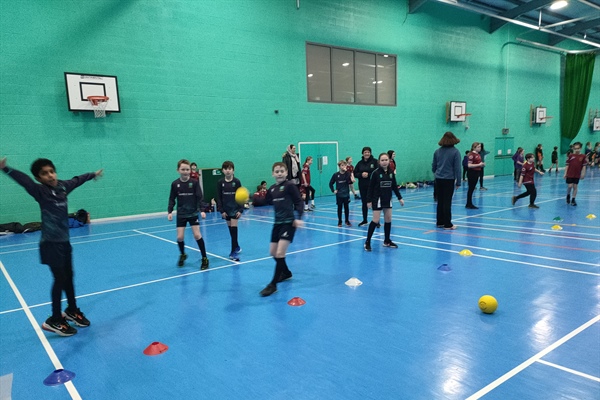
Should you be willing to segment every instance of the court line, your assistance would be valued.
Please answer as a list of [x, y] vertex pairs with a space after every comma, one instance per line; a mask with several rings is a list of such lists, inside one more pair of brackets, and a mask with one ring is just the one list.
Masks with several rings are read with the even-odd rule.
[[559, 365], [558, 365], [541, 359], [536, 361], [539, 363], [544, 364], [551, 367], [579, 376], [598, 382], [600, 382], [600, 378], [578, 371]]
[[[61, 363], [41, 328], [39, 323], [35, 319], [23, 297], [10, 276], [5, 268], [4, 264], [0, 260], [0, 268], [4, 276], [14, 293], [33, 328], [52, 363], [55, 370], [60, 369], [64, 369]], [[81, 400], [81, 396], [79, 394], [72, 381], [64, 383], [64, 384], [72, 399], [77, 400]]]
[[600, 314], [594, 318], [577, 328], [560, 339], [511, 370], [486, 386], [467, 398], [466, 400], [473, 400], [478, 399], [484, 396], [525, 369], [530, 366], [535, 362], [539, 361], [542, 357], [548, 354], [592, 325], [600, 320]]

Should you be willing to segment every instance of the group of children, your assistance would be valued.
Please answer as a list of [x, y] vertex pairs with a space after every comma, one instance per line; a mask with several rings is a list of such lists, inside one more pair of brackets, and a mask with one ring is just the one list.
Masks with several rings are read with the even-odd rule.
[[[49, 266], [54, 278], [52, 289], [52, 314], [42, 325], [43, 329], [65, 336], [71, 336], [78, 331], [67, 322], [72, 322], [79, 327], [88, 327], [90, 322], [77, 306], [73, 281], [72, 251], [69, 236], [67, 194], [87, 181], [103, 176], [103, 170], [81, 175], [65, 181], [58, 180], [55, 167], [49, 159], [38, 159], [32, 164], [31, 173], [40, 184], [36, 184], [28, 175], [8, 167], [4, 157], [0, 162], [0, 169], [22, 186], [40, 205], [42, 220], [42, 234], [40, 242], [41, 262]], [[350, 191], [358, 199], [352, 183], [358, 178], [363, 202], [367, 209], [372, 209], [373, 218], [369, 225], [364, 250], [371, 251], [371, 240], [375, 230], [379, 225], [382, 211], [384, 216], [384, 247], [397, 248], [390, 238], [392, 215], [392, 196], [396, 196], [402, 207], [404, 202], [398, 188], [395, 173], [390, 165], [392, 157], [387, 153], [381, 153], [376, 162], [371, 155], [371, 148], [364, 147], [362, 165], [353, 168], [351, 156], [338, 162], [339, 171], [330, 178], [329, 187], [336, 196], [338, 226], [342, 227], [342, 208], [345, 215], [345, 225], [351, 226], [349, 215]], [[308, 199], [314, 201], [314, 191], [310, 185], [310, 166], [313, 160], [309, 156], [304, 168], [300, 187], [294, 182], [288, 180], [287, 165], [282, 162], [273, 163], [272, 174], [276, 183], [266, 190], [266, 182], [262, 181], [255, 194], [264, 199], [264, 203], [274, 206], [274, 222], [270, 243], [270, 255], [275, 259], [275, 269], [272, 281], [260, 292], [260, 296], [269, 296], [277, 291], [277, 284], [291, 278], [292, 274], [286, 263], [286, 252], [294, 237], [296, 229], [303, 225], [302, 215], [308, 208]], [[180, 253], [178, 265], [183, 266], [187, 258], [184, 241], [185, 226], [190, 225], [201, 254], [201, 270], [208, 270], [209, 264], [205, 244], [199, 229], [199, 217], [206, 218], [201, 209], [203, 196], [196, 164], [182, 158], [177, 165], [178, 179], [172, 182], [168, 205], [168, 220], [173, 220], [172, 213], [177, 205], [176, 225], [177, 229], [177, 242]], [[222, 165], [223, 177], [217, 184], [217, 209], [227, 224], [231, 239], [230, 260], [238, 261], [241, 248], [238, 242], [238, 221], [245, 209], [236, 200], [236, 191], [243, 185], [234, 175], [234, 163], [226, 160]], [[568, 185], [566, 203], [576, 206], [576, 197], [579, 180], [584, 179], [589, 158], [581, 153], [582, 143], [573, 143], [573, 152], [568, 154], [564, 176]], [[525, 185], [526, 192], [512, 198], [513, 205], [521, 198], [530, 197], [530, 207], [535, 208], [536, 191], [534, 180], [534, 173], [545, 174], [534, 162], [543, 160], [528, 152], [523, 162], [515, 161], [515, 165], [521, 165], [517, 186]], [[473, 168], [482, 167], [485, 163], [471, 153], [478, 154], [481, 148], [480, 143], [474, 143], [475, 147], [468, 155], [468, 168], [476, 171], [470, 179], [476, 181], [480, 174]], [[63, 314], [61, 310], [61, 298], [63, 290], [67, 297], [67, 306]], [[368, 224], [363, 210], [363, 220], [359, 226]], [[520, 147], [516, 154], [523, 154]]]

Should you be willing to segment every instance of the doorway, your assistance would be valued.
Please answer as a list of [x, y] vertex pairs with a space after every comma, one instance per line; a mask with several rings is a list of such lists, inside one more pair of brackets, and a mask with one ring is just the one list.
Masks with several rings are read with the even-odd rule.
[[311, 185], [315, 190], [315, 197], [332, 196], [329, 186], [329, 182], [333, 174], [338, 171], [338, 141], [325, 142], [299, 142], [298, 147], [301, 164], [303, 165], [306, 157], [313, 156], [313, 163], [311, 167]]

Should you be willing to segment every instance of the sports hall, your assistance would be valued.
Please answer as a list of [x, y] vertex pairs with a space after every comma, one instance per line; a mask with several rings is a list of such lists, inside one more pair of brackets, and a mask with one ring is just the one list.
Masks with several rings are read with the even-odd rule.
[[[70, 230], [78, 304], [92, 323], [72, 337], [60, 337], [39, 328], [50, 312], [51, 274], [39, 258], [40, 232], [0, 235], [0, 399], [518, 399], [600, 399], [600, 218], [600, 170], [591, 166], [580, 183], [576, 207], [565, 204], [566, 185], [561, 172], [536, 176], [539, 209], [530, 209], [524, 201], [511, 206], [511, 197], [523, 191], [514, 185], [509, 151], [522, 146], [529, 153], [542, 143], [548, 170], [552, 148], [559, 147], [561, 169], [569, 143], [600, 141], [588, 122], [600, 105], [600, 65], [595, 62], [583, 123], [574, 137], [567, 140], [560, 134], [566, 53], [522, 42], [544, 43], [544, 34], [510, 22], [489, 33], [487, 17], [439, 2], [426, 2], [412, 12], [409, 2], [393, 0], [219, 0], [34, 1], [0, 0], [0, 154], [12, 168], [26, 172], [37, 157], [51, 158], [61, 179], [104, 168], [104, 177], [81, 186], [69, 196], [69, 210], [86, 209], [92, 222]], [[265, 299], [258, 294], [273, 275], [274, 262], [268, 252], [273, 213], [270, 207], [249, 207], [239, 221], [240, 262], [229, 260], [229, 232], [216, 212], [200, 222], [211, 268], [200, 271], [200, 257], [188, 227], [186, 234], [188, 261], [179, 269], [174, 222], [167, 220], [167, 202], [179, 159], [190, 159], [209, 176], [227, 160], [235, 162], [235, 176], [252, 191], [263, 179], [272, 185], [271, 167], [292, 143], [297, 145], [302, 162], [308, 154], [321, 161], [312, 165], [316, 209], [302, 216], [306, 225], [297, 231], [286, 258], [294, 278], [278, 285], [278, 291]], [[395, 149], [399, 183], [432, 181], [431, 160], [445, 131], [455, 132], [462, 154], [476, 141], [486, 144], [485, 188], [474, 193], [475, 209], [465, 209], [466, 189], [463, 181], [453, 197], [453, 232], [436, 228], [432, 186], [425, 184], [401, 191], [406, 205], [393, 204], [392, 238], [399, 249], [382, 247], [383, 229], [376, 230], [370, 253], [363, 251], [366, 227], [360, 227], [360, 200], [350, 202], [352, 227], [338, 227], [335, 200], [327, 185], [337, 160], [351, 155], [357, 163], [365, 145], [376, 154]], [[307, 55], [314, 46], [376, 57], [396, 60], [381, 67], [394, 81], [392, 93], [376, 90], [375, 103], [358, 104], [356, 92], [340, 101], [327, 101], [311, 92]], [[118, 78], [118, 110], [97, 119], [91, 111], [72, 111], [65, 73]], [[9, 177], [0, 172], [0, 223], [40, 221], [39, 205]], [[59, 368], [76, 374], [65, 384], [46, 386], [43, 381]], [[493, 295], [499, 303], [494, 314], [482, 314], [477, 303], [482, 295]], [[169, 347], [160, 354], [148, 356], [143, 351], [156, 341]], [[586, 47], [568, 39], [555, 47], [575, 51]], [[450, 103], [457, 102], [465, 120], [452, 121]], [[555, 121], [535, 122], [538, 107]], [[301, 307], [287, 304], [295, 297], [306, 301]], [[346, 285], [351, 278], [360, 279], [361, 286]]]

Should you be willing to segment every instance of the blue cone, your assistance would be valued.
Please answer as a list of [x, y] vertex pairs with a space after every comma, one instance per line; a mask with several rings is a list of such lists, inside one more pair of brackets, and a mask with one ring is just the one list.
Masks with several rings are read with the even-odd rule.
[[440, 271], [451, 271], [451, 268], [447, 265], [449, 264], [444, 264], [440, 265], [437, 269]]
[[44, 385], [49, 386], [54, 386], [58, 385], [63, 384], [71, 380], [75, 377], [75, 373], [73, 372], [62, 369], [58, 369], [53, 372], [43, 381]]

